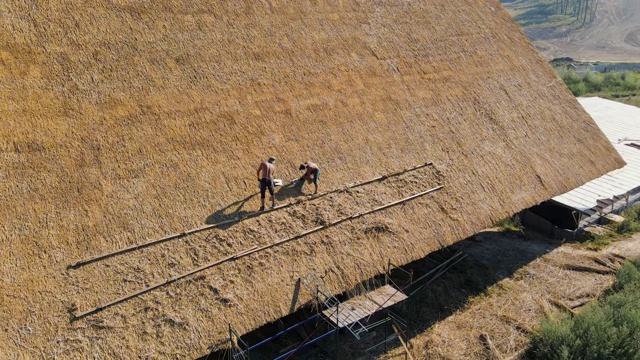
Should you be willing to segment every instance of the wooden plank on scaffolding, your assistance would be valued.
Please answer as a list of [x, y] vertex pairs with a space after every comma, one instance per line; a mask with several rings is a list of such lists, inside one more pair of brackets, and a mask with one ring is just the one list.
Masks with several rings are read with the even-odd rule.
[[[405, 294], [389, 285], [386, 285], [363, 295], [358, 296], [323, 311], [325, 317], [334, 324], [341, 328], [356, 322], [377, 312], [407, 299]], [[338, 310], [338, 315], [335, 314]]]

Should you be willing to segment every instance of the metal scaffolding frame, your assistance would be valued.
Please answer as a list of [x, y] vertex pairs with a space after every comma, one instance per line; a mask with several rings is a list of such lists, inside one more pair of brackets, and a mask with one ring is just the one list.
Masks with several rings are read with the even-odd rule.
[[[414, 279], [413, 271], [408, 271], [400, 266], [394, 264], [389, 260], [387, 270], [384, 275], [384, 286], [364, 294], [342, 302], [327, 289], [323, 280], [310, 271], [299, 280], [313, 296], [319, 306], [317, 313], [282, 330], [275, 334], [252, 345], [247, 344], [235, 330], [229, 324], [229, 339], [231, 346], [231, 360], [251, 360], [250, 353], [267, 343], [275, 340], [295, 329], [315, 320], [316, 324], [315, 328], [302, 342], [292, 349], [274, 358], [276, 360], [288, 360], [299, 351], [330, 336], [335, 334], [336, 352], [338, 348], [338, 334], [341, 328], [345, 328], [353, 335], [356, 340], [360, 340], [365, 333], [384, 324], [391, 323], [394, 331], [388, 337], [386, 326], [383, 340], [364, 350], [370, 351], [384, 345], [386, 350], [387, 343], [398, 338], [407, 350], [407, 340], [402, 330], [407, 328], [407, 322], [388, 308], [406, 299], [434, 281], [452, 267], [468, 256], [459, 250], [451, 257], [439, 263], [425, 274]], [[399, 286], [391, 277], [391, 272], [397, 270], [409, 278], [403, 286]], [[370, 306], [366, 309], [357, 309], [358, 305], [348, 304], [359, 297]], [[382, 311], [386, 314], [383, 318], [370, 323], [371, 316]], [[373, 299], [377, 291], [384, 290], [377, 300]], [[327, 330], [316, 333], [323, 328], [322, 324], [328, 324]], [[406, 355], [410, 357], [408, 349]]]
[[[314, 331], [298, 345], [285, 353], [274, 358], [276, 360], [284, 360], [289, 359], [299, 351], [319, 341], [334, 335], [337, 343], [339, 330], [345, 327], [358, 341], [366, 333], [375, 328], [385, 324], [390, 323], [402, 328], [406, 328], [406, 322], [398, 315], [389, 311], [387, 307], [396, 303], [385, 306], [384, 301], [366, 317], [355, 313], [353, 309], [341, 302], [325, 288], [324, 281], [309, 271], [305, 276], [300, 278], [301, 283], [314, 295], [315, 299], [321, 306], [316, 314], [296, 323], [277, 333], [252, 345], [247, 344], [235, 330], [229, 324], [229, 340], [231, 344], [231, 360], [251, 360], [251, 352], [267, 343], [275, 340], [295, 329], [300, 327], [314, 320], [318, 321], [322, 320], [322, 324], [317, 324]], [[386, 316], [382, 319], [369, 323], [370, 316], [384, 310]], [[394, 339], [396, 334], [392, 337], [386, 337], [386, 328], [384, 340], [366, 350], [369, 351]], [[328, 329], [318, 333], [323, 324], [329, 324]], [[406, 299], [404, 293], [401, 299]]]

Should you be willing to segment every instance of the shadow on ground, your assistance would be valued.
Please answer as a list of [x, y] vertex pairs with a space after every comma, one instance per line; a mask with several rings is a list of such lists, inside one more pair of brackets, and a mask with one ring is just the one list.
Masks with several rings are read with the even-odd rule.
[[[424, 258], [402, 266], [402, 270], [392, 271], [392, 280], [408, 295], [408, 299], [392, 307], [390, 311], [406, 321], [405, 333], [409, 340], [463, 308], [470, 299], [485, 293], [493, 285], [511, 276], [524, 266], [560, 246], [561, 242], [548, 239], [535, 233], [485, 231], [434, 253]], [[296, 353], [294, 359], [313, 359], [324, 358], [361, 359], [376, 358], [392, 348], [400, 345], [397, 339], [381, 345], [381, 341], [394, 333], [389, 322], [367, 332], [358, 340], [344, 328], [336, 336], [332, 335]], [[272, 359], [294, 349], [301, 344], [328, 330], [325, 321], [318, 318], [304, 324], [251, 352], [251, 359]], [[251, 346], [314, 315], [315, 311], [309, 306], [243, 336], [242, 340]], [[448, 271], [424, 287], [419, 283], [408, 286], [408, 271], [414, 280], [425, 274], [459, 251], [468, 255]], [[343, 299], [364, 289], [378, 286], [384, 283], [384, 275], [363, 282], [356, 288], [337, 297]], [[229, 359], [228, 351], [215, 351], [201, 359]], [[372, 323], [386, 317], [383, 313], [369, 319]]]
[[[402, 267], [413, 272], [413, 278], [417, 279], [460, 250], [468, 256], [434, 281], [419, 290], [420, 282], [403, 290], [410, 298], [390, 309], [408, 322], [405, 332], [410, 340], [463, 308], [472, 298], [486, 293], [490, 287], [511, 276], [524, 266], [559, 247], [563, 242], [549, 239], [535, 233], [524, 233], [513, 231], [505, 232], [485, 231]], [[385, 352], [382, 346], [366, 354], [365, 350], [383, 339], [377, 333], [378, 338], [374, 336], [369, 343], [355, 340], [341, 345], [344, 353], [352, 357], [365, 358], [380, 356]], [[407, 283], [407, 276], [396, 272], [395, 277], [399, 286], [403, 288]], [[389, 334], [392, 330], [387, 330], [385, 334]], [[401, 346], [396, 341], [395, 346]]]

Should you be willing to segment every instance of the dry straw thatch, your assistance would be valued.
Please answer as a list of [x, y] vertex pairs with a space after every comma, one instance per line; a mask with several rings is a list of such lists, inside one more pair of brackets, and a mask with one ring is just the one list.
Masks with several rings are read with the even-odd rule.
[[[96, 354], [109, 357], [201, 355], [224, 338], [228, 322], [243, 333], [294, 310], [309, 299], [309, 293], [292, 302], [295, 279], [309, 271], [327, 275], [333, 291], [342, 291], [381, 271], [385, 262], [406, 263], [477, 232], [497, 219], [554, 196], [623, 164], [595, 125], [496, 0], [290, 1], [39, 1], [9, 0], [0, 3], [0, 199], [0, 244], [2, 249], [0, 311], [0, 355], [82, 358]], [[330, 190], [432, 160], [435, 166], [303, 203], [228, 226], [71, 270], [65, 267], [81, 259], [203, 225], [203, 221], [228, 219], [231, 212], [257, 209], [255, 169], [268, 156], [276, 156], [277, 176], [287, 180], [299, 176], [296, 165], [311, 158], [322, 166], [321, 189]], [[82, 311], [244, 249], [292, 236], [315, 226], [412, 195], [443, 183], [444, 190], [220, 266], [70, 324], [69, 313]], [[290, 201], [300, 196], [289, 188], [278, 196], [280, 201]]]

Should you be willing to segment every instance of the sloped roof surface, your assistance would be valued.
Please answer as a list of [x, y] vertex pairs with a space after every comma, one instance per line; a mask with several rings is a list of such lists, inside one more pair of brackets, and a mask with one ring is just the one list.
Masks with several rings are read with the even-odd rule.
[[593, 208], [597, 206], [597, 200], [608, 199], [636, 190], [640, 187], [640, 149], [628, 144], [640, 143], [640, 108], [596, 97], [590, 98], [578, 98], [580, 103], [595, 121], [626, 163], [624, 167], [610, 172], [602, 176], [563, 194], [556, 196], [553, 200], [580, 211], [591, 214], [595, 212]]
[[577, 99], [593, 119], [611, 143], [640, 142], [640, 108], [618, 102], [597, 97], [585, 97]]
[[[243, 333], [298, 309], [312, 296], [296, 289], [297, 279], [308, 272], [323, 274], [331, 291], [341, 292], [382, 271], [388, 260], [401, 265], [473, 234], [498, 219], [562, 193], [624, 164], [607, 140], [497, 1], [454, 0], [316, 1], [65, 1], [31, 2], [8, 0], [0, 4], [0, 200], [0, 245], [4, 251], [0, 269], [0, 357], [194, 357], [225, 340], [229, 323]], [[214, 222], [228, 220], [259, 208], [255, 168], [270, 155], [276, 157], [276, 176], [288, 181], [299, 176], [298, 164], [311, 159], [321, 167], [320, 186], [322, 193], [431, 161], [433, 165], [313, 199], [287, 184], [276, 195], [281, 204], [304, 200], [286, 208], [68, 270], [73, 262]], [[296, 236], [317, 227], [406, 198], [442, 184], [443, 189], [240, 258], [232, 255]], [[69, 317], [224, 258], [230, 260], [72, 322]]]

